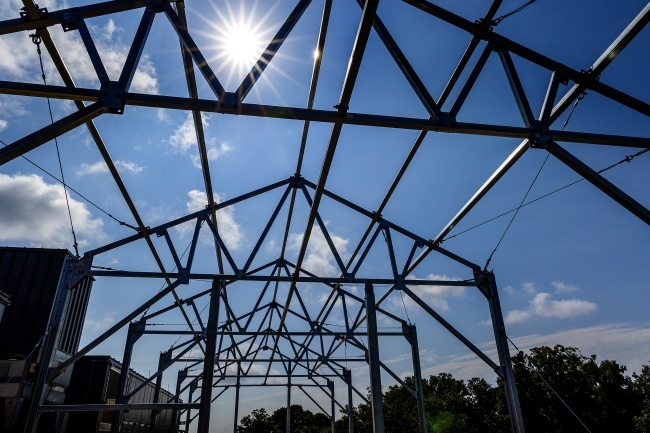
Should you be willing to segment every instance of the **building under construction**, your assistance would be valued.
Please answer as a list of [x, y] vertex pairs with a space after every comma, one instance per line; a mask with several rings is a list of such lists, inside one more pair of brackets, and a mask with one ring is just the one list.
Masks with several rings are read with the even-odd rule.
[[[371, 404], [374, 432], [383, 433], [382, 373], [405, 388], [417, 404], [420, 433], [428, 432], [420, 361], [422, 328], [435, 326], [451, 335], [492, 370], [503, 385], [513, 433], [525, 433], [495, 273], [443, 244], [452, 231], [526, 152], [543, 152], [578, 174], [644, 223], [650, 224], [650, 210], [582, 161], [559, 143], [650, 148], [650, 138], [574, 131], [556, 124], [588, 92], [650, 117], [650, 104], [609, 85], [600, 75], [650, 21], [650, 4], [646, 5], [593, 64], [567, 65], [499, 33], [496, 25], [511, 14], [501, 10], [502, 0], [494, 0], [486, 11], [466, 18], [426, 0], [403, 0], [421, 18], [452, 27], [470, 40], [439, 98], [435, 99], [378, 13], [379, 0], [357, 0], [362, 16], [354, 28], [354, 41], [337, 104], [331, 109], [314, 109], [314, 99], [321, 75], [333, 1], [294, 0], [291, 11], [237, 89], [224, 88], [215, 61], [202, 51], [188, 22], [184, 0], [112, 0], [56, 10], [39, 7], [33, 0], [24, 0], [12, 19], [0, 21], [0, 35], [27, 32], [52, 62], [60, 80], [36, 85], [31, 81], [0, 81], [0, 94], [70, 101], [73, 112], [0, 149], [0, 165], [6, 164], [75, 128], [86, 128], [131, 215], [130, 235], [74, 255], [65, 250], [0, 248], [0, 382], [1, 422], [9, 432], [209, 432], [213, 402], [227, 392], [232, 396], [232, 431], [237, 432], [241, 394], [248, 387], [285, 387], [289, 420], [292, 395], [303, 392], [334, 422], [339, 409], [347, 412], [353, 433], [353, 399]], [[193, 122], [207, 206], [169, 221], [148, 226], [130, 193], [95, 122], [98, 117], [127, 116], [130, 106], [186, 111]], [[437, 233], [417, 233], [399, 220], [384, 216], [386, 205], [405, 175], [426, 135], [439, 133], [521, 140], [514, 150]], [[302, 129], [296, 168], [277, 181], [225, 200], [216, 201], [204, 128], [204, 114], [219, 114], [223, 123], [251, 117], [298, 123]], [[379, 206], [368, 209], [327, 187], [342, 130], [354, 127], [417, 131], [417, 137]], [[308, 8], [320, 8], [309, 88], [304, 107], [256, 104], [246, 99]], [[419, 118], [355, 112], [351, 100], [370, 37], [379, 39], [429, 116]], [[131, 90], [154, 19], [165, 22], [179, 44], [188, 96], [137, 93]], [[421, 296], [421, 288], [469, 288], [479, 297], [493, 331], [496, 357], [488, 356]], [[130, 311], [92, 340], [80, 346], [91, 288], [100, 281], [154, 280], [163, 286], [158, 292], [150, 291], [143, 302], [124, 299]], [[466, 122], [461, 112], [490, 57], [497, 59], [520, 116], [519, 125]], [[119, 76], [110, 76], [90, 30], [90, 20], [129, 11], [139, 19]], [[265, 216], [257, 238], [236, 253], [226, 240], [219, 215], [263, 196], [271, 206], [253, 208], [255, 216]], [[78, 35], [99, 83], [97, 88], [78, 87], [51, 34], [52, 27]], [[364, 225], [352, 254], [345, 255], [328, 228], [328, 212], [335, 206]], [[328, 125], [325, 150], [317, 179], [303, 176], [303, 160], [310, 124]], [[415, 387], [410, 388], [380, 355], [380, 341], [407, 344]], [[165, 337], [175, 342], [160, 347], [157, 367], [145, 376], [132, 371], [134, 347]], [[542, 104], [534, 108], [522, 82], [520, 60], [541, 69], [548, 81]], [[317, 235], [332, 256], [336, 275], [317, 275], [306, 268], [309, 244]], [[130, 247], [138, 247], [153, 259], [146, 270], [121, 270], [99, 265]], [[453, 268], [458, 278], [415, 278], [412, 273], [429, 258], [439, 259]], [[431, 322], [415, 325], [404, 315], [389, 311], [386, 300], [397, 294], [426, 315]], [[210, 238], [212, 266], [207, 272], [196, 267], [200, 234]], [[276, 258], [261, 261], [261, 252], [275, 226], [284, 240]], [[93, 350], [123, 330], [122, 352], [98, 356]], [[290, 262], [285, 255], [292, 227], [305, 228], [296, 242], [297, 258]], [[326, 294], [315, 312], [303, 301], [310, 287], [318, 287]], [[360, 365], [368, 369], [369, 394], [353, 379], [352, 370]], [[172, 229], [189, 228], [191, 240], [184, 251]], [[385, 273], [364, 267], [370, 257], [382, 257]], [[232, 294], [245, 289], [246, 302], [232, 302]], [[170, 392], [162, 388], [163, 378], [175, 385]], [[336, 313], [343, 319], [334, 327], [330, 321]], [[208, 98], [199, 93], [201, 85], [211, 92]], [[287, 287], [286, 296], [279, 296], [278, 287]], [[305, 218], [298, 218], [297, 208], [305, 209]], [[192, 7], [207, 8], [203, 1]], [[181, 321], [182, 329], [169, 323]]]

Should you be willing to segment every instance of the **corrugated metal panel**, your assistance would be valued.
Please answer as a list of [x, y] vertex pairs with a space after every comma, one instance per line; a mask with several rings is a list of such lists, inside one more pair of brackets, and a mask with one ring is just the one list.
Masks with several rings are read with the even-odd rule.
[[31, 352], [37, 343], [46, 332], [55, 295], [65, 260], [71, 255], [65, 250], [54, 250], [4, 247], [0, 249], [0, 290], [8, 294], [11, 300], [11, 304], [4, 313], [0, 325], [0, 353], [26, 355]]
[[[117, 388], [121, 372], [121, 363], [107, 356], [85, 356], [75, 363], [71, 382], [66, 392], [65, 404], [104, 404], [116, 400]], [[152, 431], [150, 427], [151, 411], [133, 411], [124, 412], [121, 433], [128, 433], [173, 432], [172, 419], [172, 410], [168, 409], [162, 411], [156, 416], [156, 427]], [[83, 432], [98, 432], [100, 424], [106, 425], [113, 422], [113, 412], [70, 412], [66, 432], [70, 433]], [[154, 384], [150, 382], [130, 399], [129, 403], [153, 403]], [[130, 369], [127, 390], [127, 394], [143, 383], [147, 378]], [[166, 402], [172, 399], [173, 394], [161, 388], [159, 401]]]
[[76, 353], [78, 349], [90, 295], [93, 282], [93, 278], [85, 278], [70, 290], [68, 303], [64, 321], [59, 339], [58, 348], [63, 351], [70, 354]]
[[[47, 330], [53, 305], [64, 267], [75, 257], [66, 249], [52, 249], [0, 247], [0, 290], [9, 295], [11, 303], [6, 309], [0, 321], [0, 356], [25, 356], [31, 352]], [[60, 328], [58, 349], [73, 355], [78, 348], [93, 280], [87, 277], [70, 291], [66, 314]]]

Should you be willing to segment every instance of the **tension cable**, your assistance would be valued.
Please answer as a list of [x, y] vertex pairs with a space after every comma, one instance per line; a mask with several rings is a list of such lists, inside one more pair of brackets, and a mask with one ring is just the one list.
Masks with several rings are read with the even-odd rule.
[[[79, 258], [78, 244], [72, 220], [69, 201], [61, 160], [57, 137], [54, 138], [54, 139], [61, 176], [64, 192], [71, 228], [73, 239], [73, 246], [75, 250], [76, 257]], [[44, 85], [47, 85], [46, 81], [46, 77], [43, 66], [42, 55], [40, 48], [41, 38], [37, 32], [29, 35], [33, 43], [36, 45], [42, 74], [42, 78]], [[48, 96], [47, 101], [51, 124], [54, 124], [50, 100]]]
[[[511, 213], [517, 210], [519, 208], [514, 208], [487, 220], [460, 232], [446, 238], [442, 242], [446, 241], [493, 221]], [[596, 172], [600, 174], [626, 162], [630, 162], [635, 158], [649, 151], [650, 151], [650, 147], [631, 155], [626, 156], [621, 160]], [[576, 184], [584, 180], [584, 178], [580, 178], [580, 179], [565, 185], [550, 192], [525, 203], [521, 207], [527, 206]]]
[[[81, 198], [97, 209], [105, 214], [112, 219], [117, 222], [121, 225], [125, 226], [137, 231], [138, 229], [132, 225], [131, 225], [116, 218], [112, 215], [103, 209], [86, 197], [70, 186], [61, 181], [61, 180], [37, 164], [23, 155], [20, 156], [34, 166], [49, 176], [56, 181], [63, 185], [70, 190], [75, 193]], [[0, 140], [0, 142], [4, 147], [8, 146], [4, 141]]]
[[569, 122], [574, 112], [580, 101], [584, 99], [584, 98], [587, 94], [586, 92], [582, 92], [577, 98], [573, 105], [573, 106], [569, 114], [569, 115], [563, 125], [563, 126], [561, 130], [563, 131], [565, 129]]
[[[587, 432], [592, 433], [589, 429], [573, 410], [569, 406], [560, 396], [546, 380], [539, 372], [537, 368], [530, 359], [525, 360], [537, 375], [549, 388], [554, 394], [570, 412], [578, 421], [585, 429]], [[507, 335], [506, 336], [507, 339], [518, 352], [522, 352]]]
[[520, 12], [529, 6], [537, 0], [530, 0], [530, 1], [512, 11], [493, 20], [490, 23], [491, 26], [496, 27], [500, 22], [509, 17], [519, 12]]
[[494, 255], [512, 224], [517, 215], [519, 211], [523, 206], [526, 199], [539, 176], [550, 155], [548, 152], [545, 158], [537, 173], [527, 191], [519, 205], [516, 209], [514, 214], [502, 235], [494, 249], [487, 260], [483, 270], [487, 270], [487, 269]]

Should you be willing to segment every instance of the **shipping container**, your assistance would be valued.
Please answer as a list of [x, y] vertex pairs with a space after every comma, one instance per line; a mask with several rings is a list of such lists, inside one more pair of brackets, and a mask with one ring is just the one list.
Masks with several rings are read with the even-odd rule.
[[[10, 304], [6, 306], [0, 322], [0, 359], [22, 359], [29, 355], [42, 340], [47, 332], [57, 292], [66, 282], [67, 271], [76, 258], [66, 249], [52, 249], [5, 247], [0, 247], [0, 292], [4, 292], [9, 298]], [[56, 349], [70, 355], [74, 354], [78, 349], [93, 281], [92, 277], [86, 277], [72, 288], [66, 297], [66, 305], [62, 323], [58, 330]]]
[[[85, 356], [76, 362], [74, 368], [69, 386], [66, 391], [65, 404], [114, 404], [117, 398], [118, 386], [122, 371], [122, 364], [109, 356]], [[123, 411], [120, 433], [171, 433], [177, 431], [177, 421], [172, 419], [173, 409], [158, 411], [153, 428], [151, 428], [151, 410], [131, 411]], [[110, 431], [113, 422], [117, 414], [111, 410], [101, 412], [70, 412], [68, 416], [66, 433], [97, 433]], [[150, 403], [154, 402], [155, 383], [149, 383], [141, 389], [130, 399], [128, 403]], [[126, 392], [127, 395], [139, 386], [145, 382], [146, 378], [130, 369]], [[161, 388], [159, 402], [168, 402], [173, 398], [173, 394]]]

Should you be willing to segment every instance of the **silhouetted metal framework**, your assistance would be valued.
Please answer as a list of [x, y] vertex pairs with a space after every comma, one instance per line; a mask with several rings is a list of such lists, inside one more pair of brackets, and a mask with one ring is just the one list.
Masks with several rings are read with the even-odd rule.
[[[39, 10], [32, 0], [25, 0], [21, 18], [0, 22], [0, 35], [36, 29], [63, 80], [65, 87], [0, 81], [0, 93], [73, 100], [79, 110], [0, 150], [1, 165], [85, 123], [137, 223], [139, 233], [86, 253], [77, 263], [70, 284], [86, 275], [97, 277], [155, 278], [167, 280], [164, 288], [59, 367], [39, 372], [26, 431], [34, 432], [39, 413], [46, 411], [123, 410], [174, 408], [189, 426], [198, 416], [198, 433], [209, 431], [210, 404], [230, 388], [236, 389], [234, 431], [237, 427], [240, 388], [248, 386], [287, 386], [287, 408], [290, 404], [292, 387], [304, 392], [333, 422], [336, 408], [352, 407], [352, 393], [371, 404], [375, 432], [384, 432], [380, 370], [385, 370], [417, 400], [421, 433], [427, 432], [422, 390], [416, 327], [381, 307], [391, 292], [400, 290], [490, 366], [503, 381], [513, 433], [524, 429], [494, 274], [439, 246], [444, 238], [519, 159], [529, 148], [546, 150], [649, 225], [650, 211], [559, 145], [560, 141], [643, 148], [650, 148], [650, 138], [561, 131], [551, 127], [561, 114], [587, 89], [649, 116], [650, 105], [604, 83], [598, 77], [650, 20], [649, 3], [588, 70], [576, 70], [496, 33], [491, 26], [502, 0], [495, 0], [483, 18], [473, 22], [424, 0], [403, 1], [472, 35], [472, 39], [438, 101], [430, 94], [377, 14], [378, 0], [358, 0], [362, 14], [336, 111], [312, 109], [320, 68], [320, 55], [315, 60], [306, 108], [250, 104], [243, 101], [311, 2], [300, 0], [253, 68], [233, 93], [223, 87], [187, 29], [184, 2], [171, 0], [117, 0], [58, 11]], [[208, 201], [206, 209], [152, 228], [145, 226], [92, 119], [105, 113], [122, 114], [127, 105], [192, 111]], [[433, 239], [416, 235], [380, 215], [429, 131], [519, 138], [523, 141]], [[284, 180], [218, 204], [214, 201], [201, 112], [288, 119], [305, 122], [295, 175]], [[163, 372], [179, 361], [190, 365], [179, 370], [174, 400], [131, 405], [122, 381], [116, 405], [42, 406], [43, 385], [124, 326], [129, 328], [123, 358], [124, 370], [129, 368], [134, 343], [147, 334], [179, 335], [178, 343], [160, 355], [159, 370], [147, 379], [160, 389]], [[421, 131], [381, 204], [372, 212], [325, 189], [341, 130], [347, 124]], [[374, 29], [430, 115], [428, 119], [350, 113], [348, 107], [370, 33]], [[179, 37], [189, 93], [187, 98], [128, 92], [154, 18], [164, 14]], [[498, 363], [489, 358], [410, 289], [419, 285], [474, 286], [485, 296], [490, 310], [498, 355]], [[523, 127], [465, 123], [456, 117], [492, 52], [498, 54], [520, 111]], [[216, 211], [276, 189], [285, 190], [245, 264], [235, 262], [219, 234]], [[109, 79], [84, 19], [140, 8], [143, 15], [119, 79]], [[341, 258], [320, 215], [319, 206], [324, 196], [367, 218], [368, 227], [347, 264]], [[100, 82], [100, 90], [76, 87], [47, 29], [57, 25], [80, 34]], [[91, 269], [95, 256], [144, 239], [160, 268], [150, 273]], [[410, 388], [380, 360], [378, 336], [406, 337], [412, 348], [415, 389]], [[314, 184], [301, 176], [302, 160], [310, 121], [333, 124], [319, 179]], [[537, 118], [529, 103], [512, 59], [512, 54], [547, 69], [551, 75], [546, 97]], [[406, 277], [431, 253], [441, 254], [467, 267], [471, 277], [463, 281], [410, 280]], [[316, 276], [302, 268], [314, 225], [320, 229], [341, 272], [338, 278]], [[289, 208], [280, 258], [255, 269], [250, 267], [287, 198]], [[295, 203], [303, 195], [310, 209], [296, 264], [284, 258]], [[375, 240], [383, 233], [393, 276], [387, 279], [356, 276], [371, 248], [380, 248]], [[218, 268], [216, 273], [202, 274], [191, 272], [199, 231], [207, 230], [214, 236]], [[228, 300], [227, 289], [241, 283], [260, 285], [261, 291], [252, 311], [237, 315]], [[328, 286], [330, 295], [317, 316], [310, 315], [302, 299], [299, 282]], [[185, 222], [196, 224], [185, 264], [181, 260], [167, 230]], [[368, 363], [370, 375], [370, 401], [354, 386], [344, 362]], [[152, 329], [150, 320], [179, 309], [189, 326], [187, 331]], [[442, 109], [481, 41], [486, 41], [485, 47], [448, 111]], [[167, 272], [152, 241], [153, 235], [164, 238], [177, 268]], [[211, 288], [182, 300], [175, 289], [194, 280], [210, 280]], [[413, 244], [406, 263], [397, 264], [392, 236], [408, 238]], [[332, 0], [325, 0], [316, 50], [323, 53]], [[198, 68], [216, 99], [199, 99], [195, 74]], [[345, 330], [334, 330], [325, 322], [335, 308], [344, 310]], [[398, 331], [382, 332], [377, 329], [378, 314], [396, 323]], [[202, 319], [195, 302], [210, 296], [208, 322]], [[280, 281], [291, 284], [286, 302], [278, 302], [277, 291]], [[347, 385], [347, 399], [334, 396], [334, 380]], [[322, 393], [331, 401], [331, 408], [323, 408], [311, 391]], [[364, 285], [365, 298], [345, 289], [352, 284]], [[339, 348], [346, 343], [357, 354], [342, 357]], [[175, 303], [162, 307], [158, 303], [171, 292]], [[378, 284], [390, 287], [376, 300], [374, 290]], [[556, 104], [560, 85], [572, 85]], [[252, 374], [252, 366], [265, 365], [265, 373]], [[199, 358], [189, 355], [195, 347], [201, 348]], [[303, 328], [286, 322], [291, 315]], [[271, 374], [274, 365], [279, 367], [281, 374]]]

